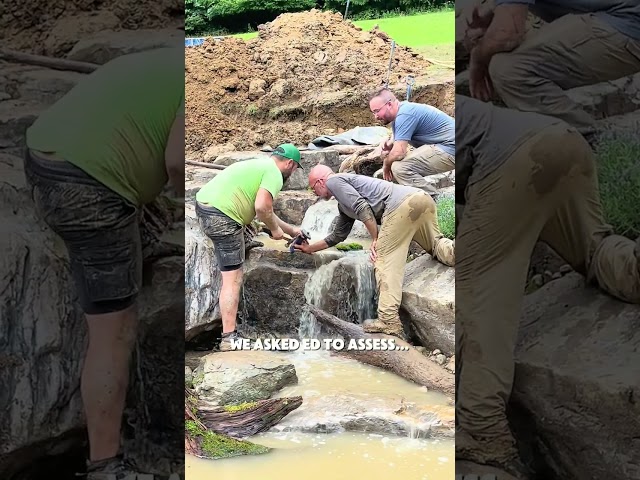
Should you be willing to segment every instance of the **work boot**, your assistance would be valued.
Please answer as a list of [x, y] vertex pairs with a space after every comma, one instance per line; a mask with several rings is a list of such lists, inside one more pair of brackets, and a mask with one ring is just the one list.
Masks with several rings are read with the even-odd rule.
[[86, 474], [77, 474], [77, 477], [89, 480], [122, 480], [134, 478], [138, 475], [142, 475], [144, 473], [136, 471], [136, 469], [120, 456], [114, 457], [94, 462], [87, 461], [87, 470]]
[[219, 348], [220, 352], [231, 351], [240, 351], [240, 348], [234, 349], [232, 344], [247, 338], [241, 334], [236, 331], [231, 332], [222, 334], [221, 340]]
[[364, 333], [383, 333], [383, 334], [395, 336], [403, 340], [405, 340], [404, 330], [400, 321], [395, 322], [391, 323], [386, 323], [378, 319], [373, 320], [368, 320], [364, 322], [363, 329]]

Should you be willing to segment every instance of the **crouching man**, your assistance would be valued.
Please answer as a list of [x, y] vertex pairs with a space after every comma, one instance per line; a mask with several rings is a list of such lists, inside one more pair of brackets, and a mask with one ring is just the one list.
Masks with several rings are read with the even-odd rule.
[[333, 197], [338, 201], [339, 216], [333, 221], [332, 231], [325, 239], [309, 244], [295, 245], [296, 249], [306, 253], [313, 253], [334, 246], [347, 238], [356, 220], [362, 221], [373, 239], [370, 256], [375, 265], [376, 282], [379, 293], [378, 320], [364, 324], [364, 331], [370, 333], [382, 333], [403, 338], [403, 330], [399, 315], [399, 308], [401, 301], [404, 270], [411, 241], [415, 241], [442, 264], [453, 266], [455, 262], [453, 242], [442, 235], [438, 226], [435, 203], [431, 197], [419, 188], [397, 184], [361, 175], [343, 173], [337, 175], [326, 165], [316, 165], [309, 173], [309, 185], [316, 195], [327, 200]]

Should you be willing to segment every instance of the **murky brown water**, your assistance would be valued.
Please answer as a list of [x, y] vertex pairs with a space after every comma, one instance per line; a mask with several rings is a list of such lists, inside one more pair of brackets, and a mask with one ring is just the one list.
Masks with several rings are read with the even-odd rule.
[[[455, 473], [454, 448], [453, 439], [428, 440], [377, 434], [350, 433], [319, 434], [295, 432], [270, 432], [251, 438], [253, 442], [276, 448], [266, 455], [212, 461], [188, 457], [186, 464], [187, 480], [241, 480], [254, 478], [268, 480], [351, 480], [363, 478], [370, 480], [385, 480], [399, 478], [406, 480], [451, 480]], [[307, 403], [326, 395], [357, 395], [396, 403], [400, 398], [434, 412], [445, 421], [453, 418], [454, 408], [443, 395], [426, 390], [388, 372], [351, 360], [334, 357], [323, 351], [284, 353], [295, 364], [300, 384], [282, 389], [280, 396], [302, 395]]]

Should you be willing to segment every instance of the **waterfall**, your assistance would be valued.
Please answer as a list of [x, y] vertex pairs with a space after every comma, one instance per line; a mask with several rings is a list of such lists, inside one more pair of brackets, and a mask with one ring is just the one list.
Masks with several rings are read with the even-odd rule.
[[[362, 323], [365, 319], [376, 318], [377, 296], [373, 265], [365, 252], [352, 252], [339, 259], [323, 265], [311, 275], [305, 286], [305, 299], [307, 303], [318, 307], [344, 320], [356, 323]], [[301, 338], [317, 338], [321, 336], [322, 329], [311, 313], [305, 311], [301, 314], [299, 333]]]

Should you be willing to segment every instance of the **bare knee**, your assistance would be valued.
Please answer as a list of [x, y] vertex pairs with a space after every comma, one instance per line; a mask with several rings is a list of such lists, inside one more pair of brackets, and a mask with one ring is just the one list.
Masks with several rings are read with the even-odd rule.
[[235, 290], [233, 291], [239, 290], [242, 284], [243, 276], [243, 271], [241, 266], [238, 268], [233, 270], [225, 271], [221, 272], [222, 280], [222, 288], [228, 288]]
[[103, 347], [106, 349], [111, 349], [116, 346], [127, 347], [132, 346], [135, 341], [137, 329], [137, 315], [135, 305], [131, 306], [123, 310], [100, 314], [87, 314], [86, 316], [89, 333], [89, 345], [91, 349]]

